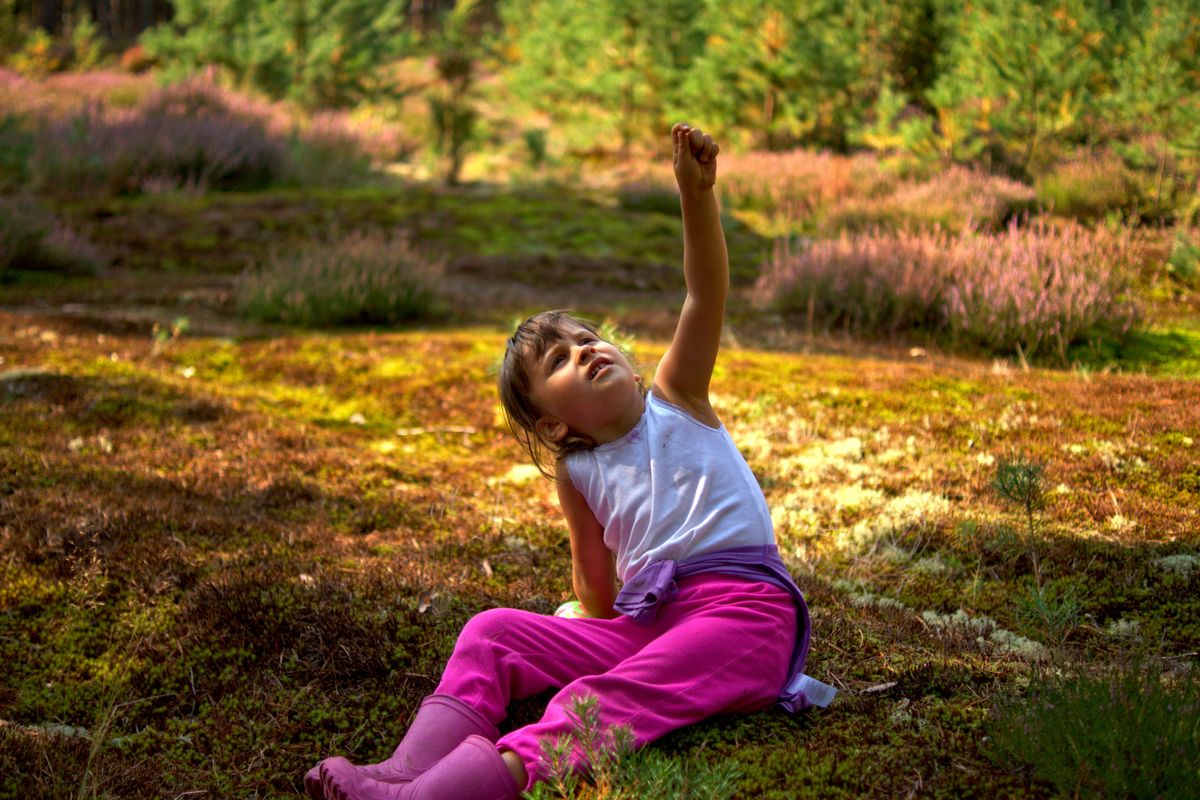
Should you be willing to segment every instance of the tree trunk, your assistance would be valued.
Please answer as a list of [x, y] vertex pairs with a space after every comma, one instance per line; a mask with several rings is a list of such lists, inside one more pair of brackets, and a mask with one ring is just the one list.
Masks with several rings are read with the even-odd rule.
[[97, 26], [100, 35], [110, 39], [113, 35], [112, 10], [113, 10], [109, 0], [95, 0], [95, 10], [93, 16], [93, 21]]
[[60, 33], [62, 24], [62, 9], [60, 0], [43, 0], [38, 5], [38, 24], [48, 33], [53, 35]]

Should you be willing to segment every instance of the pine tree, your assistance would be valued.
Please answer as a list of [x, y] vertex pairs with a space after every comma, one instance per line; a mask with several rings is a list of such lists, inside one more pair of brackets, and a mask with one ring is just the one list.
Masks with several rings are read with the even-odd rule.
[[948, 67], [928, 96], [938, 109], [948, 157], [965, 161], [977, 157], [985, 146], [1017, 172], [1027, 173], [1055, 155], [1055, 145], [1084, 142], [1096, 121], [1101, 97], [1107, 92], [1106, 66], [1110, 63], [1113, 40], [1111, 21], [1089, 0], [979, 0], [964, 9], [953, 37]]
[[857, 99], [863, 92], [858, 82], [861, 71], [861, 18], [847, 4], [833, 0], [817, 0], [803, 4], [779, 0], [708, 0], [700, 27], [707, 33], [706, 48], [689, 74], [687, 95], [691, 105], [702, 110], [702, 117], [719, 121], [718, 129], [751, 131], [750, 145], [774, 150], [803, 142], [845, 149], [848, 130], [860, 121], [863, 111]]
[[1200, 0], [1175, 0], [1169, 4], [1153, 4], [1143, 9], [1131, 20], [1121, 52], [1112, 69], [1114, 87], [1105, 104], [1111, 118], [1117, 120], [1126, 134], [1134, 132], [1160, 134], [1181, 154], [1197, 155], [1200, 144]]
[[381, 66], [405, 53], [412, 41], [405, 23], [405, 0], [175, 0], [175, 19], [145, 32], [141, 40], [148, 51], [164, 61], [171, 75], [189, 74], [213, 64], [239, 83], [263, 91], [274, 99], [289, 98], [309, 107], [347, 106], [362, 98], [384, 95], [395, 89], [388, 84]]
[[549, 116], [557, 128], [573, 138], [573, 147], [607, 149], [608, 132], [616, 132], [614, 146], [623, 152], [664, 132], [681, 107], [680, 87], [695, 52], [702, 47], [703, 37], [697, 29], [694, 3], [683, 0], [517, 0], [500, 5], [504, 43], [497, 49], [506, 63], [506, 78], [515, 95], [534, 109]]

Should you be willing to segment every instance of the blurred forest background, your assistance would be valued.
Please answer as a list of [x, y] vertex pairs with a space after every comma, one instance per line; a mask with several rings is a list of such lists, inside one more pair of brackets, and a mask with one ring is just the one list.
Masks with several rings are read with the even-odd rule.
[[[1192, 310], [1183, 296], [1196, 288], [1200, 242], [1197, 4], [1073, 1], [957, 2], [6, 2], [0, 15], [0, 182], [44, 195], [124, 197], [275, 187], [375, 186], [385, 175], [451, 186], [537, 183], [611, 188], [624, 210], [675, 210], [662, 132], [682, 118], [703, 126], [725, 145], [720, 187], [729, 219], [747, 225], [760, 241], [735, 256], [734, 270], [762, 305], [804, 320], [804, 326], [888, 335], [908, 330], [986, 352], [1055, 355], [1061, 365], [1128, 358], [1153, 365], [1184, 355], [1195, 329], [1172, 324]], [[481, 236], [478, 245], [561, 256], [552, 231], [456, 231]], [[26, 223], [25, 250], [37, 251], [38, 230], [54, 228], [50, 210], [35, 202], [4, 201]], [[42, 261], [96, 261], [102, 252], [43, 246]], [[1163, 318], [1168, 337], [1129, 343], [1146, 318]], [[932, 263], [920, 276], [872, 253], [895, 252]], [[592, 234], [575, 236], [569, 249], [583, 254], [613, 256], [610, 246], [587, 253]], [[242, 290], [242, 308], [284, 319], [284, 310], [269, 310]], [[370, 322], [379, 311], [346, 312], [348, 321]], [[1000, 248], [1002, 264], [974, 262]], [[78, 240], [78, 224], [56, 238]]]
[[[677, 120], [700, 127], [721, 143], [717, 187], [733, 282], [712, 400], [765, 491], [783, 555], [813, 607], [815, 635], [808, 671], [841, 689], [830, 710], [714, 719], [600, 767], [592, 784], [541, 786], [533, 797], [1193, 797], [1200, 773], [1200, 467], [1200, 0], [178, 0], [0, 1], [0, 798], [272, 797], [298, 794], [304, 770], [332, 753], [367, 762], [388, 754], [473, 613], [498, 604], [549, 613], [570, 596], [570, 551], [554, 492], [522, 458], [497, 410], [494, 367], [517, 320], [546, 307], [575, 307], [648, 365], [664, 351], [684, 292], [682, 229], [667, 134]], [[514, 704], [509, 726], [537, 719], [543, 697]], [[578, 737], [603, 736], [582, 718]]]
[[[1106, 179], [1127, 177], [1119, 168], [1153, 173], [1148, 186], [1136, 180], [1143, 217], [1163, 214], [1188, 179], [1198, 139], [1196, 9], [1191, 2], [985, 2], [964, 4], [934, 0], [783, 3], [764, 0], [698, 4], [672, 0], [645, 2], [480, 2], [456, 5], [442, 0], [223, 2], [210, 3], [102, 0], [82, 3], [5, 1], [0, 17], [0, 38], [10, 67], [27, 76], [89, 70], [106, 61], [136, 73], [155, 68], [168, 80], [205, 72], [223, 84], [294, 104], [296, 110], [347, 109], [446, 138], [453, 149], [479, 150], [525, 143], [527, 158], [642, 153], [681, 114], [701, 119], [735, 151], [781, 151], [801, 146], [842, 153], [870, 150], [950, 163], [982, 163], [1026, 182], [1044, 177], [1072, 158], [1108, 156]], [[434, 119], [406, 118], [401, 99], [422, 93]]]

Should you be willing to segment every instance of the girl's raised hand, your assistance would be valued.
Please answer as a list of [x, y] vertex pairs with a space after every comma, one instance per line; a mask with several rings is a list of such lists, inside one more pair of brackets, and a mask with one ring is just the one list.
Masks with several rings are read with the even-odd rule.
[[678, 123], [672, 127], [674, 159], [674, 169], [678, 185], [681, 191], [693, 191], [710, 189], [716, 182], [716, 158], [720, 146], [713, 142], [712, 137], [685, 123]]

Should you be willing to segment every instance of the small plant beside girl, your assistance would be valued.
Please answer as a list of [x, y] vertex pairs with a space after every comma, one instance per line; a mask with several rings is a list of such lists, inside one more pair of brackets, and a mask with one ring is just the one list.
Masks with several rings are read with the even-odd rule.
[[[306, 792], [316, 800], [510, 800], [548, 777], [542, 744], [572, 733], [574, 700], [595, 696], [602, 727], [629, 730], [635, 748], [718, 713], [753, 713], [776, 703], [790, 712], [830, 703], [835, 690], [803, 674], [811, 625], [804, 599], [778, 554], [769, 510], [755, 478], [710, 403], [709, 386], [721, 338], [729, 279], [728, 257], [714, 189], [719, 146], [699, 130], [679, 123], [672, 128], [675, 173], [681, 198], [687, 292], [676, 331], [648, 389], [620, 347], [603, 339], [595, 325], [557, 310], [526, 319], [509, 340], [499, 378], [500, 393], [510, 426], [535, 463], [554, 479], [570, 535], [573, 588], [588, 616], [571, 618], [494, 608], [475, 616], [464, 626], [438, 688], [421, 705], [396, 753], [379, 765], [357, 766], [343, 758], [326, 759], [304, 777]], [[539, 722], [499, 735], [509, 702], [551, 689], [558, 689]], [[587, 754], [578, 749], [569, 757], [581, 772], [589, 767]]]

